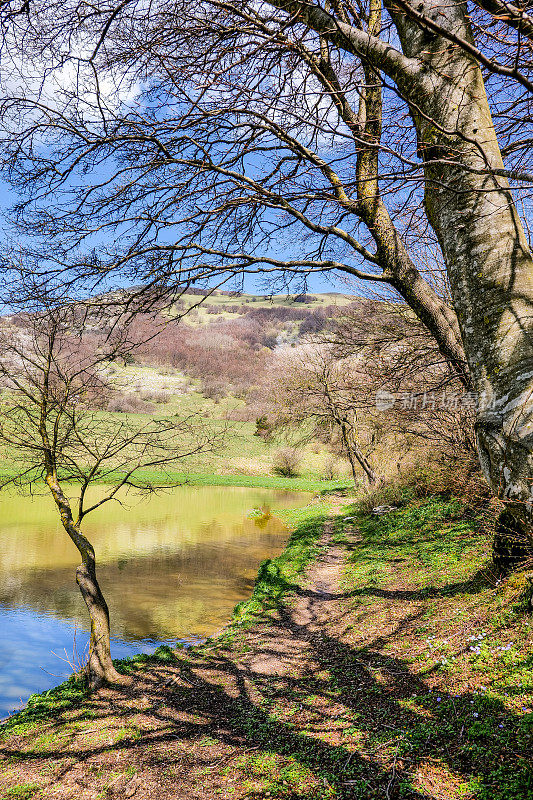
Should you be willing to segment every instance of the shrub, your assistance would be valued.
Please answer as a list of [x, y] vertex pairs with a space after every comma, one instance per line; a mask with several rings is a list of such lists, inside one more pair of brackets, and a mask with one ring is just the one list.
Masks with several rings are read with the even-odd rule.
[[266, 442], [272, 441], [273, 430], [273, 426], [271, 422], [269, 422], [267, 416], [263, 415], [256, 419], [256, 429], [253, 435], [259, 437]]
[[135, 394], [125, 394], [117, 392], [110, 400], [107, 406], [107, 410], [111, 412], [128, 413], [150, 413], [154, 411], [154, 407], [150, 404], [145, 402]]
[[335, 480], [338, 476], [338, 463], [336, 458], [332, 456], [326, 461], [324, 465], [322, 479], [326, 481], [330, 481]]
[[150, 391], [143, 391], [140, 395], [140, 399], [145, 402], [160, 403], [165, 403], [170, 399], [171, 392], [164, 390], [154, 390]]
[[294, 477], [298, 476], [301, 462], [301, 458], [297, 450], [292, 447], [286, 447], [277, 451], [275, 455], [272, 471], [277, 475], [284, 477]]

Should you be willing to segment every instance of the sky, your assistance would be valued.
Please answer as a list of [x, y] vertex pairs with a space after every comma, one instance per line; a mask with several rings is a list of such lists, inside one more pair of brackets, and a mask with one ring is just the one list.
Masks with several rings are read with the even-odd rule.
[[[309, 276], [307, 291], [313, 293], [339, 292], [349, 294], [354, 294], [358, 291], [356, 285], [347, 285], [345, 280], [340, 276], [315, 274]], [[2, 216], [9, 211], [10, 207], [16, 202], [16, 194], [5, 181], [0, 180], [0, 215]], [[261, 276], [245, 275], [244, 292], [255, 294], [271, 294]], [[287, 252], [287, 257], [295, 256], [293, 252], [289, 255]], [[280, 252], [279, 257], [283, 258], [284, 254]], [[233, 288], [229, 286], [221, 288]]]

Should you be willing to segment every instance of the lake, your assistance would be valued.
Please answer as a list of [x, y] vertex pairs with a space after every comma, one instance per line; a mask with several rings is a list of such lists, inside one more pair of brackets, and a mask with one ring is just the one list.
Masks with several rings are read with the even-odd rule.
[[[160, 644], [212, 635], [226, 624], [236, 603], [250, 595], [259, 562], [282, 551], [287, 538], [287, 529], [275, 516], [275, 511], [305, 505], [310, 495], [275, 490], [226, 487], [199, 487], [182, 486], [149, 498], [127, 495], [123, 505], [110, 502], [87, 517], [82, 528], [96, 549], [99, 581], [110, 608], [112, 632], [112, 653], [115, 658], [153, 650]], [[70, 675], [84, 653], [88, 639], [88, 615], [75, 580], [75, 568], [79, 561], [78, 553], [60, 524], [51, 498], [45, 494], [32, 497], [0, 493], [0, 719], [24, 704], [30, 694], [50, 688]], [[95, 498], [102, 489], [94, 488]]]

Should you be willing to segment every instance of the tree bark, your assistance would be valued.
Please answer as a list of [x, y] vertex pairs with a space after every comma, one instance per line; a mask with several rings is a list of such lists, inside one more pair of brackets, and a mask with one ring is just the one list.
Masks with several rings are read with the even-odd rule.
[[90, 616], [91, 630], [88, 661], [85, 669], [90, 688], [96, 689], [107, 683], [124, 683], [124, 677], [117, 672], [112, 662], [110, 650], [110, 631], [109, 610], [96, 578], [96, 562], [94, 549], [88, 539], [81, 534], [79, 526], [75, 524], [68, 499], [64, 494], [59, 483], [53, 475], [47, 475], [46, 481], [58, 507], [63, 527], [79, 551], [83, 562], [76, 569], [76, 579]]
[[124, 679], [116, 670], [111, 659], [110, 646], [110, 624], [108, 607], [97, 580], [94, 552], [89, 544], [90, 550], [84, 554], [81, 550], [83, 561], [76, 569], [76, 579], [90, 616], [91, 624], [91, 632], [88, 663], [86, 669], [90, 686], [94, 689], [98, 688], [105, 683], [115, 683], [120, 682]]
[[[421, 62], [423, 77], [410, 86], [407, 80], [402, 88], [410, 105], [417, 132], [420, 153], [425, 163], [425, 204], [429, 220], [436, 233], [446, 260], [454, 306], [458, 317], [473, 384], [478, 397], [476, 432], [479, 457], [483, 472], [496, 494], [505, 501], [520, 530], [533, 536], [533, 356], [532, 339], [533, 317], [533, 259], [506, 179], [494, 173], [504, 167], [480, 69], [473, 57], [441, 36], [425, 30], [391, 6], [390, 10], [400, 37], [404, 54]], [[416, 9], [465, 40], [474, 42], [462, 3], [443, 5], [442, 0], [423, 0]]]

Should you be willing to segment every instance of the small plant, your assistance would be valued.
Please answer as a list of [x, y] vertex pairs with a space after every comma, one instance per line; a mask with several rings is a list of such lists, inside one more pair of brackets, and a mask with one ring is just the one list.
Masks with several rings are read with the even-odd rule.
[[301, 458], [296, 448], [290, 447], [286, 447], [277, 451], [275, 455], [272, 471], [277, 475], [290, 478], [298, 476], [301, 462]]
[[262, 415], [256, 419], [256, 429], [253, 435], [262, 439], [266, 442], [272, 441], [273, 431], [273, 425], [268, 419], [266, 415]]
[[8, 789], [6, 793], [2, 795], [2, 800], [29, 800], [34, 797], [36, 793], [40, 791], [40, 786], [36, 784], [30, 784], [27, 783], [14, 786]]
[[332, 481], [336, 479], [338, 475], [338, 463], [336, 458], [332, 456], [326, 462], [324, 466], [323, 471], [322, 479], [326, 481]]

